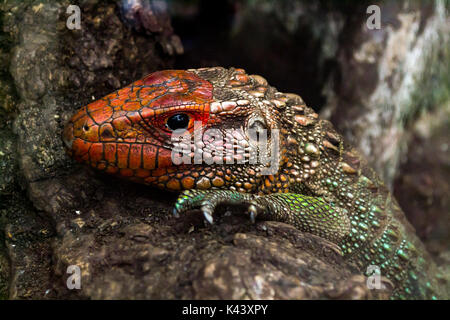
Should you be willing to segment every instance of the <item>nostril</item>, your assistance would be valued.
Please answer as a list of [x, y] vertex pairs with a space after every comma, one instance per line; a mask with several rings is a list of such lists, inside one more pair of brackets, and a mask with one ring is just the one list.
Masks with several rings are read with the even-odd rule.
[[89, 127], [86, 123], [83, 127], [84, 132], [85, 131], [89, 131]]
[[113, 137], [113, 135], [111, 131], [107, 129], [106, 129], [101, 133], [101, 137], [104, 139], [112, 139]]

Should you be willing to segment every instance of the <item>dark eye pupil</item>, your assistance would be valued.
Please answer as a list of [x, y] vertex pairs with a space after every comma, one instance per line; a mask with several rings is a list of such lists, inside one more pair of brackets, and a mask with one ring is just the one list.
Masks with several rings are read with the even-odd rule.
[[167, 127], [172, 130], [182, 129], [186, 129], [189, 123], [189, 116], [186, 114], [181, 114], [176, 114], [170, 117], [167, 121]]

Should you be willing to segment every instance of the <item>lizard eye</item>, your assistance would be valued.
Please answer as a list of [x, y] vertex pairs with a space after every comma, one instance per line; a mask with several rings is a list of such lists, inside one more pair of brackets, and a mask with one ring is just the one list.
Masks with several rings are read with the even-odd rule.
[[178, 129], [185, 129], [188, 127], [190, 119], [189, 115], [188, 115], [184, 113], [180, 113], [178, 114], [172, 115], [172, 116], [168, 118], [166, 123], [166, 127], [173, 131], [177, 130]]

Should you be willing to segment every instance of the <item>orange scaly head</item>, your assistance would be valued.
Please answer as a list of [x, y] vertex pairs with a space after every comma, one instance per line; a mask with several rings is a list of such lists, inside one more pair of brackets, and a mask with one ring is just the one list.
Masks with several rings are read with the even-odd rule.
[[[226, 69], [220, 67], [191, 70], [169, 70], [156, 72], [80, 109], [70, 120], [64, 130], [63, 139], [69, 154], [78, 161], [110, 174], [118, 175], [137, 182], [154, 185], [164, 189], [175, 190], [197, 188], [201, 189], [229, 187], [246, 192], [255, 191], [259, 178], [257, 165], [245, 166], [251, 156], [248, 151], [249, 139], [246, 133], [248, 128], [256, 127], [271, 128], [276, 127], [279, 115], [276, 109], [276, 103], [262, 104], [264, 95], [275, 90], [267, 85], [263, 77], [246, 75], [242, 69]], [[194, 124], [201, 124], [202, 132], [210, 128], [218, 129], [226, 136], [225, 131], [230, 128], [241, 129], [241, 133], [232, 133], [244, 149], [244, 153], [236, 156], [246, 159], [239, 165], [230, 166], [227, 158], [227, 164], [183, 164], [175, 165], [172, 161], [172, 152], [174, 145], [172, 139], [175, 129], [187, 129], [193, 136]], [[199, 147], [204, 148], [203, 156], [211, 158], [210, 145], [222, 148], [226, 142], [215, 141], [207, 136]]]

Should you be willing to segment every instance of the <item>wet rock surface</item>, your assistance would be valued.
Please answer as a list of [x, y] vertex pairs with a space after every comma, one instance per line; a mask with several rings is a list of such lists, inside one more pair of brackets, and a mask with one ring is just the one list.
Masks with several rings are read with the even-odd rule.
[[[66, 25], [68, 0], [49, 4], [39, 1], [5, 1], [0, 6], [1, 29], [0, 121], [0, 298], [23, 299], [47, 298], [52, 299], [242, 299], [374, 299], [387, 298], [390, 290], [389, 283], [385, 291], [367, 289], [365, 277], [354, 270], [344, 262], [337, 248], [328, 242], [282, 223], [262, 222], [252, 225], [242, 213], [219, 212], [214, 226], [206, 226], [197, 211], [175, 220], [170, 213], [176, 195], [97, 174], [73, 162], [65, 155], [60, 135], [64, 123], [79, 107], [153, 71], [173, 67], [177, 54], [183, 52], [167, 17], [152, 18], [158, 7], [144, 7], [124, 19], [122, 8], [113, 3], [106, 4], [95, 1], [79, 1], [82, 11], [82, 30], [67, 30]], [[299, 76], [307, 78], [317, 75], [308, 92], [324, 89], [320, 86], [329, 74], [330, 59], [338, 51], [337, 40], [346, 16], [345, 10], [332, 6], [329, 14], [324, 14], [325, 8], [299, 2], [295, 5], [306, 10], [295, 11], [290, 7], [279, 7], [276, 15], [290, 34], [303, 34], [302, 39], [308, 39], [307, 24], [296, 25], [297, 12], [316, 12], [311, 21], [316, 29], [329, 36], [325, 41], [317, 31], [303, 59], [312, 59], [311, 68], [302, 73], [304, 63], [296, 66]], [[72, 264], [81, 268], [81, 290], [67, 289], [67, 268]], [[311, 94], [311, 99], [324, 103], [326, 95]], [[240, 14], [249, 17], [255, 8], [249, 6]], [[246, 39], [242, 32], [237, 45], [245, 48]], [[437, 225], [446, 209], [445, 205], [432, 224]], [[292, 89], [298, 83], [294, 81], [284, 86]], [[416, 223], [427, 229], [428, 222]], [[328, 25], [323, 23], [325, 17], [331, 18]], [[228, 65], [219, 59], [216, 64]], [[321, 51], [317, 61], [312, 58]]]

